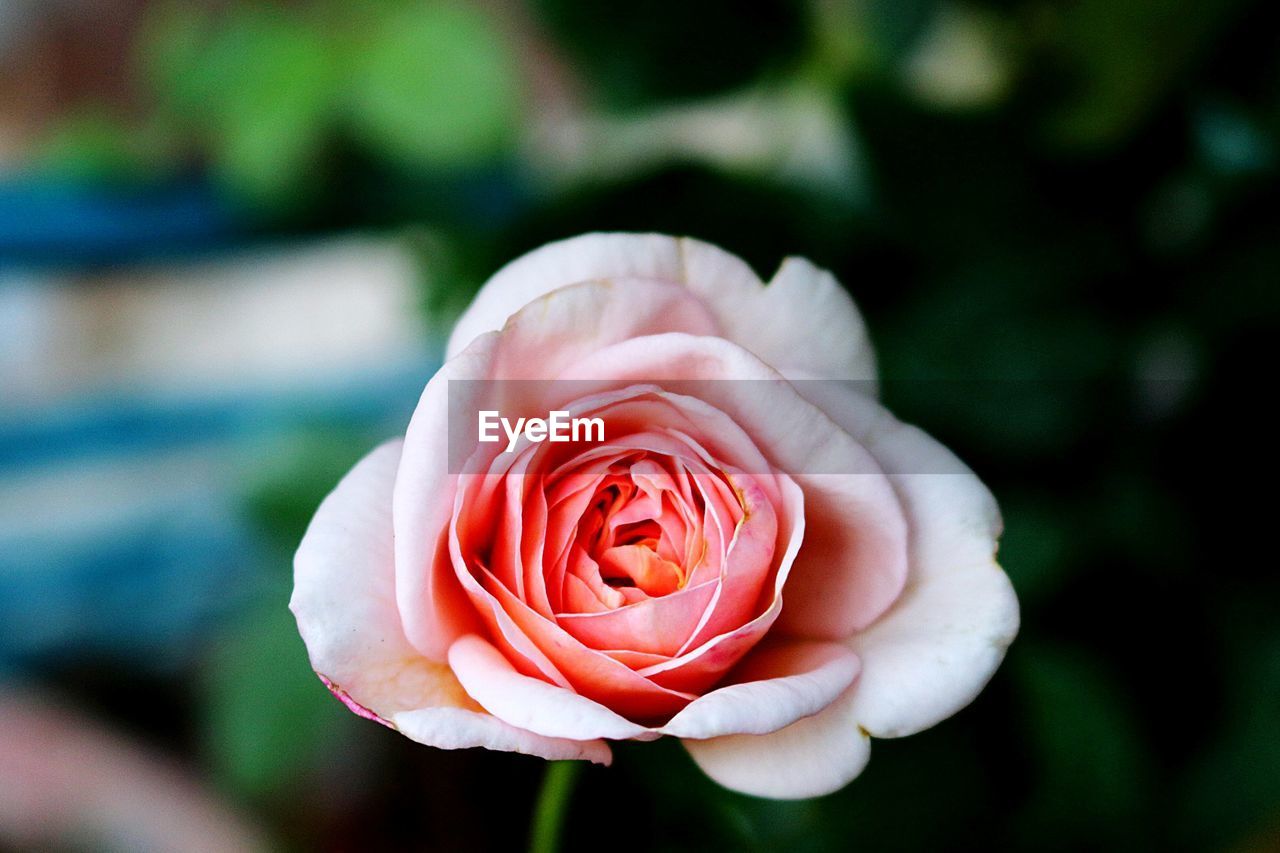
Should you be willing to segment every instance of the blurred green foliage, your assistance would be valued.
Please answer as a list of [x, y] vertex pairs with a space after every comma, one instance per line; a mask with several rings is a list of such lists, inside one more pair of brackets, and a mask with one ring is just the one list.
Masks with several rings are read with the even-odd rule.
[[359, 720], [329, 698], [311, 670], [295, 624], [289, 613], [277, 605], [247, 615], [231, 628], [205, 666], [204, 735], [208, 757], [220, 785], [246, 799], [279, 805], [279, 800], [307, 794], [307, 778], [348, 747], [358, 732]]
[[[134, 124], [88, 125], [77, 115], [55, 131], [55, 139], [83, 140], [89, 128], [98, 132], [77, 148], [77, 160], [109, 176], [126, 165], [136, 172], [174, 172], [193, 160], [206, 165], [232, 199], [271, 218], [294, 215], [335, 187], [328, 179], [351, 147], [370, 158], [410, 170], [458, 171], [483, 167], [506, 155], [516, 134], [521, 106], [513, 54], [491, 17], [458, 0], [398, 0], [353, 4], [325, 0], [299, 5], [236, 2], [217, 12], [200, 4], [164, 1], [149, 7], [135, 50], [139, 81], [151, 105], [144, 119]], [[56, 168], [69, 161], [60, 144], [47, 150], [42, 160]], [[79, 153], [94, 146], [114, 156], [93, 160]], [[145, 133], [154, 143], [144, 147], [131, 141]]]
[[427, 5], [406, 2], [396, 5], [373, 24], [367, 38], [356, 46], [350, 91], [345, 108], [350, 116], [352, 132], [360, 136], [370, 148], [411, 165], [446, 168], [474, 165], [500, 155], [514, 140], [519, 106], [513, 57], [488, 20], [465, 6], [436, 3]]
[[[613, 5], [540, 0], [529, 5], [319, 1], [275, 7], [233, 2], [217, 15], [173, 5], [152, 16], [137, 49], [155, 108], [138, 122], [75, 116], [45, 159], [82, 173], [136, 174], [200, 166], [259, 214], [253, 234], [313, 233], [351, 227], [424, 227], [419, 246], [432, 288], [423, 300], [439, 330], [489, 272], [539, 243], [588, 230], [629, 229], [695, 234], [741, 254], [767, 276], [786, 254], [803, 254], [838, 273], [868, 316], [890, 406], [958, 450], [1000, 497], [1007, 527], [1000, 556], [1022, 597], [1025, 624], [1006, 665], [972, 708], [919, 737], [875, 743], [868, 771], [840, 794], [805, 803], [771, 803], [725, 793], [703, 777], [674, 743], [622, 745], [614, 768], [586, 770], [570, 815], [569, 849], [593, 849], [603, 836], [626, 850], [1275, 849], [1280, 832], [1280, 580], [1252, 542], [1273, 524], [1274, 502], [1233, 484], [1275, 440], [1249, 383], [1272, 356], [1280, 308], [1280, 37], [1262, 0], [905, 0]], [[381, 731], [343, 714], [307, 671], [287, 626], [285, 581], [275, 611], [236, 629], [206, 675], [209, 749], [229, 790], [252, 801], [292, 801], [292, 838], [320, 824], [366, 847], [519, 845], [524, 826], [490, 818], [495, 800], [511, 818], [533, 801], [539, 762], [515, 756], [441, 753], [393, 740], [360, 753], [348, 729]], [[342, 435], [285, 457], [251, 507], [281, 541], [281, 572], [311, 510], [366, 443]], [[320, 811], [296, 783], [305, 770], [354, 750], [369, 760], [370, 796]], [[564, 84], [577, 119], [602, 122], [601, 144], [528, 155], [563, 102], [539, 100], [532, 68]], [[738, 115], [742, 102], [752, 109], [725, 155], [671, 117]], [[835, 128], [777, 109], [788, 100], [743, 98], [758, 91], [809, 93]], [[750, 145], [788, 137], [802, 125], [806, 142], [761, 153]], [[598, 158], [608, 169], [555, 170]]]
[[94, 180], [129, 181], [146, 177], [144, 162], [147, 155], [139, 137], [135, 136], [128, 124], [110, 113], [102, 110], [93, 110], [74, 114], [63, 120], [45, 140], [38, 159], [44, 168], [58, 176], [75, 180]]
[[1072, 146], [1091, 146], [1117, 142], [1160, 104], [1170, 88], [1185, 79], [1244, 3], [1231, 0], [1207, 3], [1196, 0], [1130, 0], [1121, 4], [1106, 0], [1082, 0], [1044, 12], [1053, 19], [1045, 23], [1052, 51], [1077, 79], [1074, 88], [1048, 118], [1047, 132], [1050, 138]]

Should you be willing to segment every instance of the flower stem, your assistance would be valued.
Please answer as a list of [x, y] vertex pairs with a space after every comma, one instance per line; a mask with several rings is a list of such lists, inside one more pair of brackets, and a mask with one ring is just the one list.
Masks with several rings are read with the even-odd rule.
[[530, 842], [530, 853], [558, 853], [563, 825], [581, 762], [566, 760], [549, 762], [535, 806]]

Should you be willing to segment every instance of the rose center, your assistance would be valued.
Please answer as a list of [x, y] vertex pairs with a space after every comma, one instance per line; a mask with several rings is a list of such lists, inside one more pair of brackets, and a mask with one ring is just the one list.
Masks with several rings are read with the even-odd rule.
[[675, 535], [684, 531], [672, 529], [671, 519], [665, 525], [654, 517], [635, 518], [638, 514], [652, 511], [655, 502], [660, 508], [663, 502], [641, 493], [633, 483], [620, 479], [601, 488], [579, 528], [579, 539], [598, 566], [601, 580], [611, 588], [634, 588], [651, 597], [667, 595], [684, 587], [688, 577], [679, 557], [684, 543], [675, 541]]

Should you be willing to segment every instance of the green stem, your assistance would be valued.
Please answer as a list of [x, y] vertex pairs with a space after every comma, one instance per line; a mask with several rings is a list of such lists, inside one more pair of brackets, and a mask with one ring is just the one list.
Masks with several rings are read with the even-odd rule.
[[565, 760], [549, 762], [534, 810], [530, 846], [530, 853], [558, 853], [564, 821], [581, 762]]

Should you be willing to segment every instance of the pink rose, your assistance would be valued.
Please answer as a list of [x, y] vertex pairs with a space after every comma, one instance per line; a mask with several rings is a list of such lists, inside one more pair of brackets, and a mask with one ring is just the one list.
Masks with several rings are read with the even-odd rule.
[[[816, 797], [856, 777], [869, 757], [869, 738], [905, 736], [933, 725], [970, 702], [991, 676], [1018, 628], [1018, 601], [994, 557], [1001, 521], [992, 496], [971, 471], [927, 435], [896, 420], [867, 391], [830, 380], [873, 379], [874, 364], [861, 317], [834, 277], [801, 259], [787, 259], [767, 287], [736, 257], [706, 243], [657, 235], [587, 235], [544, 247], [509, 264], [485, 285], [452, 334], [445, 364], [429, 382], [403, 439], [378, 447], [348, 474], [318, 510], [297, 553], [292, 607], [316, 673], [351, 709], [433, 747], [483, 747], [609, 763], [609, 740], [679, 737], [702, 770], [727, 788], [775, 798]], [[510, 420], [561, 411], [601, 420], [605, 440], [539, 441], [535, 435], [487, 443], [449, 412], [472, 412], [483, 391], [497, 396]]]

